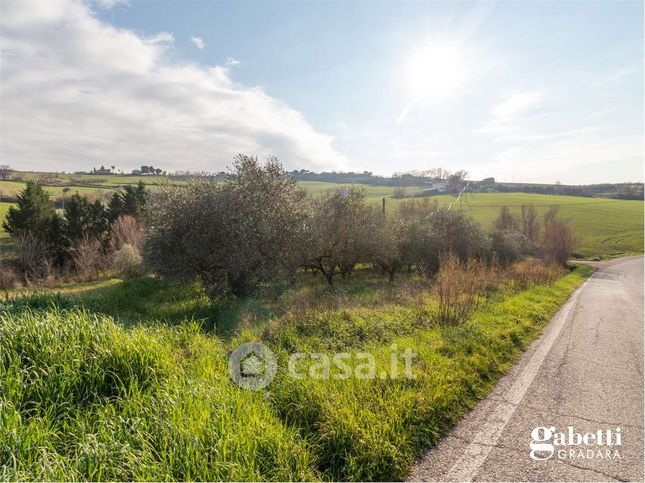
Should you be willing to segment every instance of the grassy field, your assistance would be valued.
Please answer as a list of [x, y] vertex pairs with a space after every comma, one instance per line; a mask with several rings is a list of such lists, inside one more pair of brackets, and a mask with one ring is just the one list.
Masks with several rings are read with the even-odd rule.
[[[104, 198], [112, 192], [113, 192], [115, 188], [96, 186], [84, 186], [72, 185], [68, 186], [45, 186], [45, 190], [54, 197], [62, 196], [65, 188], [71, 189], [67, 193], [67, 197], [77, 192], [82, 195], [93, 196], [97, 198]], [[25, 184], [21, 182], [9, 181], [0, 181], [0, 202], [3, 197], [14, 197], [25, 188]]]
[[[551, 206], [560, 206], [562, 216], [571, 220], [573, 228], [581, 243], [577, 251], [585, 257], [613, 257], [632, 254], [643, 253], [643, 229], [644, 205], [642, 201], [635, 201], [519, 193], [476, 193], [464, 195], [458, 202], [452, 195], [443, 195], [431, 197], [446, 205], [452, 204], [454, 209], [461, 209], [481, 223], [485, 228], [489, 227], [502, 206], [508, 206], [513, 212], [519, 212], [521, 204], [533, 203], [542, 214]], [[132, 176], [110, 175], [105, 176], [83, 175], [62, 175], [57, 175], [56, 181], [69, 183], [80, 180], [89, 183], [94, 183], [94, 186], [70, 186], [71, 190], [68, 194], [76, 193], [105, 198], [121, 185], [137, 183], [141, 179], [148, 183], [159, 183], [165, 178], [154, 176]], [[364, 189], [368, 202], [376, 205], [381, 203], [382, 198], [386, 198], [386, 210], [392, 213], [403, 200], [391, 198], [395, 188], [382, 186], [354, 185]], [[302, 182], [298, 184], [316, 197], [335, 189], [352, 186], [334, 183], [318, 182]], [[0, 181], [0, 194], [13, 196], [25, 186], [22, 182]], [[62, 194], [63, 186], [50, 186], [45, 188], [56, 197]], [[412, 196], [419, 192], [421, 188], [410, 187], [405, 189], [406, 196]], [[4, 219], [8, 204], [0, 202], [0, 219]], [[0, 236], [7, 235], [3, 231]]]
[[640, 201], [619, 200], [519, 193], [478, 193], [465, 195], [461, 203], [448, 195], [432, 197], [445, 204], [451, 203], [455, 209], [462, 209], [485, 227], [489, 227], [499, 212], [501, 206], [508, 206], [514, 213], [519, 213], [521, 205], [533, 203], [541, 214], [551, 206], [559, 206], [561, 215], [570, 220], [574, 231], [581, 241], [578, 251], [585, 256], [594, 256], [611, 257], [643, 253], [643, 231], [644, 203]]
[[[265, 298], [211, 305], [197, 285], [177, 287], [150, 277], [123, 283], [116, 280], [64, 288], [61, 293], [27, 294], [5, 301], [0, 316], [0, 480], [395, 480], [405, 478], [410, 466], [423, 449], [437, 442], [465, 411], [481, 399], [591, 270], [582, 266], [552, 284], [520, 291], [506, 287], [491, 293], [464, 327], [433, 326], [427, 319], [433, 303], [425, 285], [404, 277], [392, 286], [376, 275], [363, 274], [341, 282], [332, 292], [321, 283], [302, 280], [295, 289]], [[287, 355], [296, 351], [325, 353], [367, 351], [376, 359], [376, 374], [390, 370], [392, 347], [414, 350], [414, 379], [390, 378], [327, 380], [289, 378], [285, 368]], [[227, 354], [240, 343], [259, 339], [278, 355], [279, 367], [276, 378], [266, 390], [251, 393], [232, 384], [227, 373]]]

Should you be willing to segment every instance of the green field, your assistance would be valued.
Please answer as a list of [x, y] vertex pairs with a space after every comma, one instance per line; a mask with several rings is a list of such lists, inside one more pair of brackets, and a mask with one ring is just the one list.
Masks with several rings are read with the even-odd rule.
[[[508, 206], [513, 212], [519, 212], [521, 204], [533, 203], [541, 214], [552, 206], [560, 206], [562, 216], [570, 220], [574, 230], [581, 242], [577, 252], [586, 257], [613, 257], [638, 253], [643, 253], [643, 201], [636, 201], [518, 193], [476, 193], [465, 195], [459, 200], [450, 195], [431, 196], [445, 206], [451, 204], [454, 209], [461, 209], [481, 223], [485, 229], [489, 227], [502, 206]], [[134, 184], [141, 180], [152, 185], [161, 183], [165, 178], [156, 176], [90, 175], [59, 175], [49, 175], [48, 181], [70, 183], [74, 181], [93, 184], [80, 186], [70, 185], [69, 195], [75, 192], [104, 199], [113, 191], [126, 184]], [[373, 204], [380, 204], [382, 199], [386, 197], [386, 210], [391, 213], [404, 200], [392, 198], [395, 188], [386, 186], [354, 185], [320, 182], [298, 182], [301, 186], [314, 196], [319, 196], [338, 188], [354, 186], [364, 190], [368, 201]], [[0, 181], [0, 201], [3, 195], [14, 195], [23, 188], [25, 184], [11, 181]], [[56, 197], [62, 194], [63, 186], [48, 186], [46, 190]], [[422, 188], [411, 187], [404, 189], [407, 197], [417, 194]], [[0, 218], [4, 219], [9, 204], [0, 202]], [[23, 173], [26, 178], [37, 177], [35, 173]]]
[[[78, 192], [80, 195], [94, 196], [98, 198], [103, 198], [114, 190], [114, 188], [106, 187], [102, 187], [101, 185], [91, 186], [83, 186], [72, 185], [68, 186], [45, 186], [45, 190], [53, 196], [56, 197], [62, 195], [65, 188], [69, 188], [67, 194], [68, 196]], [[14, 196], [24, 189], [25, 184], [21, 182], [9, 181], [0, 181], [0, 202], [4, 196]]]
[[619, 200], [519, 193], [478, 193], [466, 195], [460, 202], [448, 195], [432, 197], [445, 204], [452, 203], [453, 208], [462, 209], [485, 227], [489, 227], [502, 206], [507, 206], [514, 212], [519, 213], [521, 205], [533, 203], [541, 214], [552, 206], [559, 206], [562, 217], [570, 220], [575, 233], [582, 241], [577, 251], [586, 256], [595, 256], [612, 257], [639, 253], [643, 253], [644, 205], [643, 201]]
[[[581, 266], [554, 283], [521, 290], [508, 286], [491, 292], [464, 326], [442, 326], [427, 322], [434, 303], [429, 287], [403, 275], [393, 286], [377, 274], [356, 274], [331, 290], [304, 273], [296, 287], [276, 297], [211, 303], [197, 286], [176, 286], [151, 277], [126, 282], [112, 281], [67, 288], [60, 296], [51, 291], [4, 300], [0, 314], [0, 480], [112, 481], [149, 480], [282, 480], [402, 480], [421, 451], [437, 442], [476, 401], [486, 396], [495, 382], [518, 357], [591, 270]], [[326, 354], [368, 352], [375, 358], [376, 374], [390, 374], [392, 347], [417, 353], [412, 368], [415, 378], [294, 379], [287, 374], [287, 357], [294, 352]], [[253, 392], [233, 386], [227, 373], [227, 355], [242, 342], [259, 340], [272, 349], [278, 358], [278, 375], [266, 390]]]

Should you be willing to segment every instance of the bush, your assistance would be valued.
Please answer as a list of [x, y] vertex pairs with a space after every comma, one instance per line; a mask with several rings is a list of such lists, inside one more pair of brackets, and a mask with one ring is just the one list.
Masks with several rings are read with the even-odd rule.
[[411, 201], [401, 205], [399, 215], [404, 226], [402, 235], [404, 240], [401, 249], [408, 264], [413, 263], [423, 271], [427, 276], [432, 277], [439, 269], [441, 258], [451, 253], [464, 263], [472, 257], [478, 258], [487, 257], [490, 250], [490, 241], [477, 223], [462, 212], [440, 207], [434, 202], [421, 202]]
[[129, 215], [120, 215], [112, 224], [109, 235], [109, 241], [111, 249], [115, 251], [119, 250], [125, 245], [129, 245], [141, 251], [143, 247], [144, 236], [144, 232], [138, 221], [133, 217]]
[[144, 272], [143, 259], [138, 249], [129, 244], [125, 244], [118, 250], [114, 253], [114, 266], [121, 275], [126, 278], [131, 278], [143, 275]]
[[546, 263], [537, 259], [527, 259], [515, 263], [511, 268], [509, 274], [511, 280], [521, 288], [528, 288], [534, 285], [553, 282], [562, 276], [563, 270], [561, 266], [551, 263]]
[[508, 265], [520, 259], [528, 244], [528, 241], [525, 235], [515, 230], [495, 230], [491, 235], [491, 250], [497, 257], [500, 263], [504, 265]]
[[297, 247], [306, 214], [305, 193], [297, 187], [294, 178], [287, 177], [277, 159], [269, 158], [264, 166], [253, 157], [239, 155], [235, 160], [234, 173], [222, 183], [207, 181], [192, 181], [186, 186], [166, 186], [152, 196], [148, 209], [147, 234], [144, 252], [146, 260], [155, 271], [166, 278], [182, 281], [191, 281], [199, 277], [211, 298], [229, 294], [240, 296], [254, 292], [264, 283], [293, 277], [298, 266]]
[[20, 276], [16, 268], [5, 264], [0, 264], [0, 290], [7, 292], [8, 291], [20, 286]]
[[438, 300], [438, 304], [433, 313], [433, 322], [448, 325], [460, 325], [466, 322], [468, 318], [478, 305], [480, 297], [488, 286], [486, 265], [483, 261], [471, 258], [464, 265], [455, 254], [450, 254], [442, 259], [441, 266], [436, 277], [434, 290]]
[[48, 252], [46, 243], [29, 232], [24, 232], [16, 237], [17, 253], [17, 264], [24, 273], [27, 279], [32, 277], [43, 281], [53, 276], [53, 263]]
[[544, 255], [547, 260], [560, 265], [564, 265], [571, 255], [574, 249], [578, 245], [578, 241], [574, 235], [568, 222], [556, 219], [552, 221], [546, 226], [545, 231], [544, 239], [542, 247]]
[[69, 251], [71, 255], [75, 270], [81, 278], [91, 280], [95, 278], [105, 263], [105, 258], [101, 248], [101, 244], [97, 239], [86, 236], [75, 244]]

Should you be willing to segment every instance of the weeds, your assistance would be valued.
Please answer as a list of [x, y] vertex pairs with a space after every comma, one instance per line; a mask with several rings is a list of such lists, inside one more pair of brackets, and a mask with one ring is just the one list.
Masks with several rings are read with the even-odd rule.
[[[295, 306], [318, 293], [276, 300], [270, 308], [255, 299], [232, 306], [212, 306], [197, 286], [179, 287], [151, 278], [137, 279], [102, 291], [75, 297], [39, 294], [10, 300], [0, 310], [0, 480], [401, 480], [421, 450], [437, 442], [469, 407], [487, 394], [497, 377], [504, 372], [590, 271], [583, 266], [547, 285], [535, 280], [527, 292], [503, 285], [491, 295], [489, 277], [475, 261], [466, 266], [453, 262], [443, 281], [448, 291], [463, 282], [479, 299], [464, 323], [429, 325], [423, 323], [440, 302], [432, 300], [427, 288], [410, 281], [423, 305], [414, 308], [396, 289], [368, 283], [361, 289], [348, 280], [329, 292], [326, 309], [292, 312]], [[390, 368], [391, 344], [417, 352], [413, 367], [416, 379], [326, 380], [293, 380], [286, 372], [285, 358], [295, 350], [359, 350], [373, 353], [378, 373]], [[253, 393], [233, 386], [226, 371], [226, 354], [241, 342], [260, 339], [270, 346], [280, 361], [277, 377], [264, 393]], [[215, 327], [242, 322], [243, 329], [226, 332], [228, 340], [204, 332], [209, 327], [179, 320], [190, 315], [208, 318]], [[110, 313], [126, 324], [138, 319], [137, 326], [124, 327], [105, 314]], [[553, 272], [513, 268], [523, 274]], [[160, 320], [175, 320], [174, 325], [161, 325]]]

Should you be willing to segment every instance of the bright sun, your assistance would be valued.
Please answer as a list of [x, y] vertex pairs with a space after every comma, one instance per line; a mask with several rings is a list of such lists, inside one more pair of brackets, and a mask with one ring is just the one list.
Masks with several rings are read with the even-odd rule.
[[415, 101], [428, 100], [437, 101], [442, 100], [449, 96], [462, 83], [464, 76], [464, 68], [462, 54], [457, 47], [444, 43], [432, 42], [415, 49], [404, 68], [404, 80], [407, 88]]

